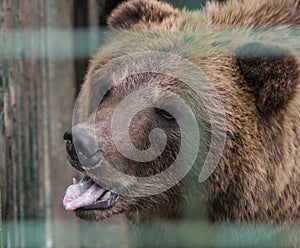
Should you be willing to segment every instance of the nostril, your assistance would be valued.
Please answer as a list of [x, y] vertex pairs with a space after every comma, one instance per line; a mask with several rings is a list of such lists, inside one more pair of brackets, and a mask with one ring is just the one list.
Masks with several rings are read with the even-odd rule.
[[69, 155], [74, 156], [74, 149], [73, 142], [71, 140], [67, 140], [66, 145], [66, 149]]
[[72, 129], [70, 129], [64, 133], [63, 138], [65, 141], [66, 139], [66, 150], [68, 154], [69, 154], [72, 159], [76, 158], [77, 156], [74, 149], [72, 134]]
[[70, 129], [66, 131], [63, 136], [63, 139], [68, 141], [72, 141], [72, 129]]

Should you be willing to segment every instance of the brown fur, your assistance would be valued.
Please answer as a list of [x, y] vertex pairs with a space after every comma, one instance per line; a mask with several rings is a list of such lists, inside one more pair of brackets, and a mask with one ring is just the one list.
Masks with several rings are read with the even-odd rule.
[[[105, 67], [110, 60], [126, 54], [145, 51], [160, 51], [177, 54], [188, 59], [204, 71], [218, 91], [226, 110], [227, 126], [227, 135], [225, 148], [218, 166], [206, 182], [206, 191], [199, 193], [186, 190], [195, 197], [207, 199], [206, 209], [209, 219], [215, 221], [238, 221], [280, 223], [300, 223], [300, 211], [300, 138], [299, 58], [295, 52], [296, 42], [278, 42], [277, 33], [290, 27], [300, 27], [300, 11], [299, 2], [295, 0], [255, 0], [243, 1], [233, 0], [223, 5], [211, 3], [201, 12], [178, 11], [166, 4], [154, 1], [135, 0], [123, 4], [113, 12], [108, 22], [112, 28], [120, 31], [113, 34], [110, 43], [103, 47], [91, 62], [84, 87], [89, 94], [83, 96], [84, 101], [88, 102], [95, 89], [102, 70], [116, 73], [113, 68]], [[98, 109], [96, 123], [97, 136], [102, 143], [102, 149], [107, 152], [106, 157], [116, 168], [129, 174], [139, 176], [149, 176], [166, 168], [160, 165], [172, 163], [178, 149], [179, 135], [177, 126], [161, 120], [150, 110], [136, 116], [132, 122], [131, 138], [133, 143], [140, 149], [147, 147], [148, 135], [151, 129], [159, 127], [165, 130], [169, 138], [167, 149], [157, 160], [142, 164], [135, 163], [119, 155], [111, 140], [109, 126], [113, 110], [124, 96], [138, 88], [159, 86], [189, 99], [190, 103], [194, 103], [194, 109], [208, 125], [201, 131], [209, 138], [209, 120], [206, 120], [198, 100], [175, 79], [166, 76], [150, 73], [146, 75], [135, 75], [115, 84], [113, 90], [100, 105]], [[198, 179], [191, 174], [186, 180], [167, 191], [150, 197], [136, 198], [122, 196], [115, 206], [105, 211], [76, 211], [79, 217], [94, 220], [107, 218], [113, 214], [122, 213], [133, 220], [146, 220], [158, 218], [173, 219], [181, 215], [180, 210], [185, 201], [189, 205], [189, 196], [185, 194], [187, 185], [186, 181]], [[258, 33], [252, 34], [252, 28], [272, 28], [272, 30], [263, 30]], [[202, 92], [204, 98], [210, 92]], [[217, 114], [218, 109], [209, 109]]]
[[[171, 20], [177, 17], [179, 11], [173, 8], [167, 4], [155, 2], [156, 1], [148, 1], [145, 0], [141, 1], [131, 1], [123, 4], [113, 12], [108, 20], [108, 25], [113, 28], [120, 29], [130, 29], [137, 28], [137, 30], [141, 24], [142, 27], [147, 26], [152, 27], [153, 25], [166, 26], [171, 25]], [[166, 22], [167, 19], [170, 22]]]

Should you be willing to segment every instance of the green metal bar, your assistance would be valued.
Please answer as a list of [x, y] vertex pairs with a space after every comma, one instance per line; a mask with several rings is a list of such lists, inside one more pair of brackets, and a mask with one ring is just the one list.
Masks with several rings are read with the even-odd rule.
[[[199, 221], [192, 221], [188, 222], [178, 222], [174, 224], [144, 225], [127, 226], [126, 235], [122, 235], [124, 228], [122, 225], [99, 222], [95, 223], [84, 223], [85, 228], [82, 228], [79, 235], [77, 231], [77, 225], [72, 222], [58, 222], [52, 223], [52, 233], [51, 237], [52, 241], [60, 247], [66, 246], [69, 247], [149, 247], [231, 247], [299, 247], [300, 243], [300, 226], [295, 226], [291, 228], [279, 226], [263, 225], [245, 225], [231, 223], [220, 225], [214, 225]], [[45, 247], [45, 240], [42, 234], [43, 230], [44, 222], [39, 222], [29, 221], [25, 223], [26, 247]], [[4, 227], [14, 232], [15, 225], [9, 223], [4, 223]], [[16, 247], [15, 243], [11, 242], [11, 246]]]
[[[22, 43], [19, 44], [21, 49], [28, 59], [46, 59], [50, 61], [64, 61], [85, 58], [90, 58], [98, 49], [100, 47], [107, 42], [107, 38], [112, 34], [105, 28], [101, 28], [87, 29], [80, 29], [72, 31], [67, 29], [56, 29], [52, 28], [45, 31], [37, 30], [22, 30]], [[285, 39], [285, 43], [289, 44], [289, 48], [296, 51], [298, 55], [300, 51], [299, 40], [300, 28], [286, 28], [288, 29], [274, 30], [270, 29], [262, 30], [256, 30], [254, 29], [249, 31], [249, 41], [246, 36], [243, 42], [250, 42], [257, 37], [264, 42], [271, 42], [275, 45], [282, 45], [283, 39]], [[230, 48], [241, 44], [232, 38], [241, 35], [245, 36], [245, 33], [243, 29], [229, 28], [223, 30], [215, 31], [216, 36], [221, 38], [224, 37], [224, 43], [218, 45]], [[31, 45], [30, 42], [32, 39], [39, 40], [42, 36], [47, 42], [47, 54], [41, 52], [43, 49], [38, 49], [30, 50]], [[15, 45], [12, 41], [4, 47], [1, 43], [0, 45], [6, 50], [7, 56], [12, 59], [16, 58]], [[82, 42], [77, 44], [79, 48], [75, 52], [70, 48], [71, 46], [70, 41], [73, 37], [74, 37]], [[10, 40], [15, 41], [17, 38], [16, 33], [12, 30], [10, 30], [4, 34], [0, 33], [0, 36], [6, 35]], [[91, 33], [93, 31], [93, 37], [98, 36], [100, 40], [93, 38], [87, 47], [85, 40], [78, 37], [88, 37]], [[178, 35], [178, 40], [181, 36], [183, 43], [187, 37]], [[201, 30], [194, 34], [197, 35], [201, 34]], [[273, 31], [275, 35], [270, 35]]]

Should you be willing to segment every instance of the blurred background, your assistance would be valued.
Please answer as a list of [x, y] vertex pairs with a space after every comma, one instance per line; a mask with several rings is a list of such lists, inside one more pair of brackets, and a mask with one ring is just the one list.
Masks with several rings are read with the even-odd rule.
[[[114, 218], [106, 222], [96, 223], [83, 222], [66, 212], [61, 204], [66, 187], [72, 183], [72, 177], [78, 177], [77, 172], [68, 165], [65, 149], [65, 143], [62, 138], [64, 132], [71, 127], [73, 106], [86, 72], [89, 60], [105, 40], [106, 18], [122, 0], [0, 0], [0, 168], [1, 192], [0, 247], [129, 247], [132, 242], [127, 235], [127, 230], [121, 218]], [[257, 236], [257, 232], [248, 227], [241, 228], [233, 226], [232, 229], [199, 225], [191, 223], [182, 223], [178, 225], [166, 226], [165, 232], [161, 233], [162, 227], [146, 227], [137, 231], [145, 234], [142, 241], [137, 238], [134, 242], [145, 244], [145, 246], [154, 247], [158, 244], [163, 247], [172, 246], [179, 238], [189, 247], [212, 246], [234, 246], [236, 239], [236, 229], [245, 235], [243, 242], [250, 245]], [[178, 8], [199, 9], [205, 4], [206, 0], [169, 0], [168, 2]], [[272, 234], [276, 239], [277, 245], [285, 234], [278, 235], [278, 230], [272, 229]]]

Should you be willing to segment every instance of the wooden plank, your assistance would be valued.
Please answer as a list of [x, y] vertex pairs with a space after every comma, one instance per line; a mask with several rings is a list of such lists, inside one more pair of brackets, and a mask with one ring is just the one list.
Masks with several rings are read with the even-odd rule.
[[[56, 59], [54, 58], [48, 61], [47, 79], [48, 85], [48, 99], [49, 103], [47, 108], [49, 116], [48, 122], [49, 124], [49, 135], [50, 167], [49, 176], [51, 179], [50, 185], [51, 193], [52, 219], [57, 220], [61, 220], [67, 218], [71, 218], [66, 213], [62, 205], [62, 198], [67, 185], [71, 183], [72, 177], [75, 173], [71, 166], [68, 166], [67, 157], [65, 151], [65, 143], [62, 137], [64, 132], [71, 127], [72, 123], [71, 122], [74, 103], [75, 88], [74, 84], [75, 80], [74, 73], [74, 66], [73, 62], [70, 58], [62, 59]], [[47, 26], [49, 30], [57, 29], [72, 30], [73, 26], [73, 1], [48, 0], [46, 8], [47, 18]], [[68, 47], [72, 52], [73, 44], [73, 36], [70, 34], [65, 41], [65, 47]]]
[[[7, 230], [4, 239], [5, 243], [9, 245], [10, 241], [19, 246], [23, 246], [27, 243], [24, 234], [24, 222], [25, 218], [36, 219], [44, 215], [45, 207], [41, 198], [43, 198], [43, 192], [39, 192], [39, 185], [43, 183], [43, 179], [38, 176], [39, 170], [43, 170], [44, 168], [40, 158], [44, 156], [43, 151], [38, 151], [38, 138], [43, 143], [42, 137], [39, 136], [37, 128], [39, 121], [39, 116], [43, 115], [42, 110], [37, 108], [38, 104], [36, 97], [41, 90], [40, 83], [41, 79], [40, 66], [41, 62], [37, 59], [32, 59], [27, 57], [30, 51], [25, 52], [22, 46], [23, 30], [28, 29], [39, 28], [40, 13], [44, 13], [38, 6], [39, 0], [7, 1], [3, 1], [0, 15], [2, 20], [1, 31], [1, 41], [2, 45], [1, 62], [1, 74], [2, 82], [1, 87], [3, 103], [2, 102], [3, 110], [1, 113], [1, 131], [4, 142], [1, 146], [1, 160], [5, 162], [1, 168], [1, 186], [2, 214], [4, 221], [14, 222], [14, 231]], [[32, 42], [28, 48], [33, 50], [37, 48]], [[13, 50], [13, 54], [8, 52]]]

